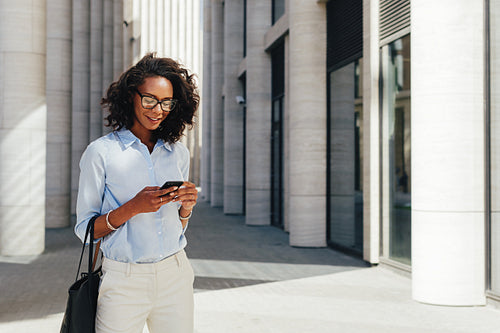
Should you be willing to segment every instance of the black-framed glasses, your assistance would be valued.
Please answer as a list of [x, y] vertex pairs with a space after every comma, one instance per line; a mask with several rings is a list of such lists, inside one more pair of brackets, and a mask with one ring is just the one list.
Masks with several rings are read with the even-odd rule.
[[177, 99], [165, 99], [161, 101], [160, 101], [154, 97], [142, 94], [137, 90], [138, 95], [141, 97], [141, 103], [143, 108], [147, 109], [151, 109], [155, 108], [157, 104], [160, 104], [161, 109], [165, 112], [169, 112], [173, 111], [177, 103]]

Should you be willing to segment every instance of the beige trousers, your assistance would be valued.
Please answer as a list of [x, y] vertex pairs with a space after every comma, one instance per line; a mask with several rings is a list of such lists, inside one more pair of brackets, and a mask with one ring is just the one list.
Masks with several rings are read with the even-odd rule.
[[182, 250], [176, 254], [157, 263], [147, 264], [131, 264], [114, 261], [104, 258], [101, 281], [98, 299], [96, 319], [96, 333], [122, 332], [133, 333], [142, 333], [146, 322], [150, 333], [168, 332], [177, 333], [193, 333], [193, 288], [194, 274], [185, 252]]

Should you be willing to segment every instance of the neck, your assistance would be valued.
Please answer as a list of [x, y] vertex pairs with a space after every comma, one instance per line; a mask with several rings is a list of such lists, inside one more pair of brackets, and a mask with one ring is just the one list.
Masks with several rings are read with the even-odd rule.
[[156, 142], [153, 142], [152, 137], [152, 132], [149, 130], [134, 126], [129, 130], [140, 140], [140, 141], [148, 147], [151, 152]]

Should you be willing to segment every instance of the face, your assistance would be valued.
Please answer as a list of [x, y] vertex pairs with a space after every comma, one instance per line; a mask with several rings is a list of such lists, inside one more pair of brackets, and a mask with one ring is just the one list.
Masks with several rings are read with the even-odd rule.
[[[165, 120], [170, 112], [163, 111], [159, 102], [153, 109], [148, 109], [143, 107], [141, 101], [141, 97], [136, 91], [134, 98], [134, 112], [135, 116], [134, 123], [131, 130], [136, 136], [142, 139], [150, 137], [152, 131], [158, 128], [162, 121]], [[137, 88], [138, 92], [144, 96], [153, 97], [159, 101], [162, 101], [173, 98], [173, 87], [170, 81], [164, 77], [157, 76], [146, 78], [143, 84]]]

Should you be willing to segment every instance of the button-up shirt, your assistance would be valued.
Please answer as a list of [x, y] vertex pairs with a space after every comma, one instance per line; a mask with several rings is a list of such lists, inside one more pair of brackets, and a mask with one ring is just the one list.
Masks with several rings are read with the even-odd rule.
[[[129, 201], [146, 186], [160, 186], [166, 181], [187, 180], [189, 172], [189, 151], [181, 142], [171, 144], [158, 140], [152, 152], [129, 130], [123, 129], [111, 133], [98, 139], [90, 144], [83, 154], [80, 163], [80, 174], [77, 207], [77, 220], [74, 233], [83, 241], [88, 221], [95, 215], [103, 215]], [[180, 205], [176, 203], [169, 203], [164, 205], [156, 212], [138, 214], [102, 239], [101, 246], [104, 257], [117, 261], [132, 263], [148, 263], [160, 261], [186, 247], [186, 240], [178, 211]]]

